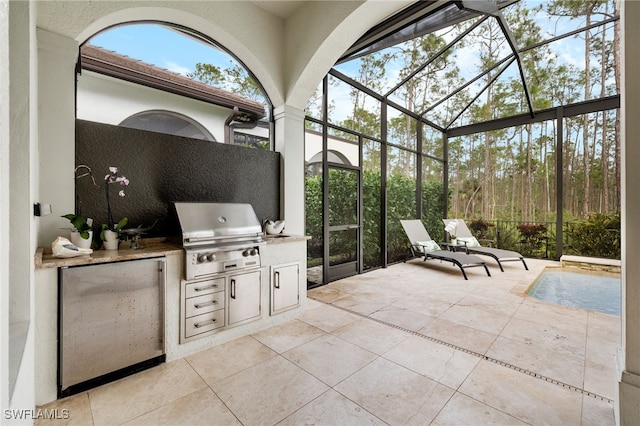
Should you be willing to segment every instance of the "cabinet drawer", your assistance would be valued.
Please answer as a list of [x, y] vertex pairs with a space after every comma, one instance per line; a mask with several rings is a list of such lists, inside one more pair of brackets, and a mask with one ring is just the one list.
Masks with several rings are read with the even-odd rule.
[[214, 279], [195, 282], [185, 284], [185, 297], [188, 298], [209, 294], [223, 290], [224, 290], [224, 278], [218, 278]]
[[225, 326], [225, 309], [222, 309], [185, 319], [185, 338], [187, 338]]
[[225, 307], [225, 292], [222, 291], [203, 295], [185, 299], [185, 315], [187, 318], [221, 309]]

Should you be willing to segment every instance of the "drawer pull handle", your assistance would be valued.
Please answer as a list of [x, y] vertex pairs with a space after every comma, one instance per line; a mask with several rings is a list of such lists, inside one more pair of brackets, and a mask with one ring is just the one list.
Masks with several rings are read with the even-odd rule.
[[206, 290], [218, 288], [218, 284], [212, 284], [207, 286], [201, 287], [195, 287], [194, 290], [195, 291], [197, 292]]
[[211, 301], [195, 304], [194, 305], [195, 308], [198, 309], [209, 306], [218, 304], [218, 302], [217, 300], [213, 300]]
[[199, 328], [205, 326], [216, 323], [217, 321], [218, 320], [214, 318], [207, 321], [204, 321], [199, 323], [195, 323], [194, 326], [195, 328]]
[[279, 271], [276, 271], [274, 275], [274, 288], [279, 289], [280, 289], [280, 275]]

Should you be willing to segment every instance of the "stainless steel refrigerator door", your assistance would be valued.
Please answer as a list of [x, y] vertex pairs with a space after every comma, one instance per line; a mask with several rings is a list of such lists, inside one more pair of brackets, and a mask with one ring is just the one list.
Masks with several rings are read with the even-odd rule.
[[164, 354], [164, 308], [165, 264], [164, 257], [67, 268], [62, 269], [60, 277], [60, 381], [62, 390], [79, 383]]

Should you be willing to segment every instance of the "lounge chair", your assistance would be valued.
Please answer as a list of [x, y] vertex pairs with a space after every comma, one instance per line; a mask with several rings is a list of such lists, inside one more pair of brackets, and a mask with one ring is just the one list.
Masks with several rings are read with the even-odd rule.
[[459, 246], [454, 247], [459, 250], [464, 250], [467, 254], [470, 253], [489, 256], [496, 260], [501, 271], [504, 272], [502, 262], [517, 261], [522, 261], [522, 262], [526, 271], [528, 267], [522, 255], [518, 252], [490, 247], [481, 246], [477, 239], [473, 235], [463, 219], [443, 219], [446, 228], [452, 222], [456, 222], [455, 227], [455, 233]]
[[411, 251], [414, 256], [424, 256], [425, 261], [433, 259], [450, 262], [459, 267], [465, 280], [469, 280], [464, 269], [472, 267], [483, 267], [489, 276], [491, 276], [484, 260], [477, 256], [473, 256], [465, 253], [441, 250], [438, 244], [434, 241], [431, 238], [420, 220], [400, 220], [401, 224], [411, 244]]

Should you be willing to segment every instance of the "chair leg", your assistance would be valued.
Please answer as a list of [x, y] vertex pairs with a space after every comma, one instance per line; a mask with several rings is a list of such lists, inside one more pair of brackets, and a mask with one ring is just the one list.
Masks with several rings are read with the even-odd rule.
[[488, 276], [491, 277], [491, 275], [485, 262], [483, 265], [486, 271]]
[[464, 270], [464, 268], [461, 263], [457, 262], [458, 261], [453, 261], [453, 263], [459, 267], [462, 273], [465, 280], [468, 280], [468, 278]]

